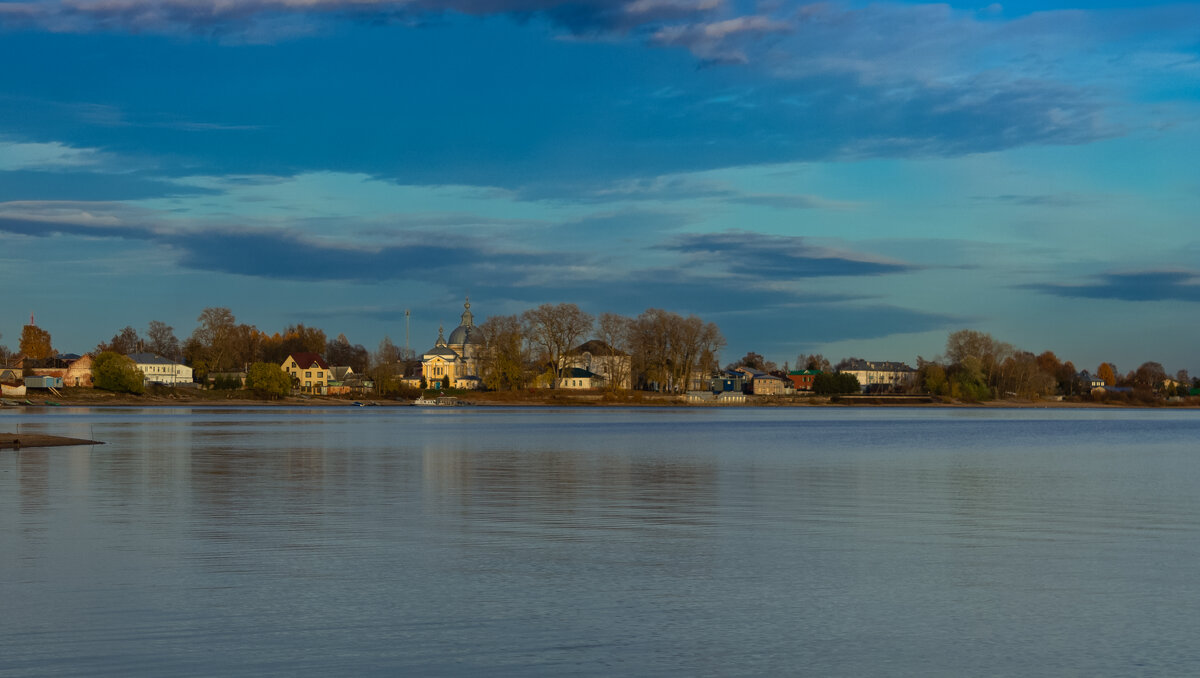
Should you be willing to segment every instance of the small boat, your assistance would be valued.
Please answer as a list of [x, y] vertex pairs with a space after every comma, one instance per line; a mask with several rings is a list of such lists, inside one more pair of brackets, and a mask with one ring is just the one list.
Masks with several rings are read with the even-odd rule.
[[433, 398], [428, 398], [423, 396], [414, 401], [414, 406], [428, 406], [449, 407], [465, 405], [457, 397], [445, 395], [441, 395]]
[[350, 404], [353, 406], [360, 407], [364, 407], [365, 405], [364, 403], [357, 401], [355, 401]]

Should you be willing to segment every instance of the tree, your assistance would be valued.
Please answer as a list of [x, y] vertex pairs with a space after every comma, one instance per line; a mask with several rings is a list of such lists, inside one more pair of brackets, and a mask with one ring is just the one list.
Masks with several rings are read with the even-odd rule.
[[967, 355], [957, 365], [951, 379], [951, 396], [960, 400], [974, 401], [987, 400], [993, 395], [987, 381], [983, 360], [973, 355]]
[[4, 345], [0, 343], [0, 365], [7, 365], [11, 357], [11, 351]]
[[830, 373], [824, 372], [815, 376], [813, 380], [813, 392], [820, 395], [853, 394], [861, 392], [861, 385], [855, 375], [847, 373]]
[[126, 356], [112, 351], [102, 351], [94, 359], [92, 365], [93, 384], [95, 388], [109, 391], [140, 394], [145, 392], [145, 377], [132, 360]]
[[249, 365], [263, 360], [263, 349], [266, 339], [266, 335], [254, 326], [242, 323], [232, 328], [228, 336], [230, 357], [228, 365], [233, 369], [248, 369]]
[[1059, 366], [1055, 376], [1058, 384], [1058, 388], [1061, 393], [1065, 395], [1074, 395], [1078, 392], [1077, 374], [1077, 370], [1071, 361], [1066, 361]]
[[939, 363], [932, 361], [926, 361], [918, 355], [917, 383], [927, 394], [943, 396], [950, 394], [950, 387], [945, 368]]
[[394, 393], [400, 389], [399, 379], [404, 376], [403, 371], [404, 367], [401, 363], [402, 350], [393, 343], [387, 335], [380, 342], [377, 350], [372, 357], [367, 372], [375, 383], [376, 392], [384, 395]]
[[274, 399], [287, 396], [292, 388], [292, 377], [281, 369], [278, 364], [262, 362], [256, 362], [249, 367], [246, 380], [246, 388], [260, 396]]
[[767, 361], [762, 355], [755, 352], [748, 352], [746, 355], [737, 361], [729, 364], [725, 369], [732, 370], [738, 367], [745, 367], [759, 371], [767, 372], [774, 368], [774, 364]]
[[330, 365], [351, 367], [356, 373], [365, 373], [368, 369], [370, 362], [370, 355], [363, 345], [351, 345], [344, 334], [339, 334], [335, 340], [328, 342], [325, 348], [325, 358]]
[[1165, 370], [1161, 364], [1156, 362], [1145, 362], [1135, 370], [1132, 381], [1134, 382], [1135, 387], [1152, 390], [1160, 390], [1167, 378]]
[[645, 311], [631, 322], [629, 334], [633, 363], [642, 385], [657, 384], [659, 390], [678, 392], [688, 389], [693, 374], [711, 373], [717, 366], [719, 351], [726, 343], [715, 323], [705, 323], [695, 315], [685, 318], [675, 313], [653, 308]]
[[529, 341], [541, 349], [549, 371], [554, 375], [553, 384], [557, 388], [557, 379], [563, 367], [564, 356], [579, 343], [592, 329], [594, 322], [593, 316], [581, 310], [576, 304], [545, 304], [525, 312], [522, 316], [522, 322], [525, 334]]
[[1102, 379], [1106, 385], [1115, 385], [1117, 380], [1115, 366], [1107, 362], [1099, 364], [1096, 375], [1098, 379]]
[[[1012, 345], [996, 340], [986, 333], [967, 329], [950, 333], [947, 339], [946, 354], [954, 371], [958, 371], [970, 357], [978, 361], [979, 379], [985, 388], [993, 388], [997, 386], [999, 366], [1016, 351]], [[976, 375], [972, 374], [962, 384], [972, 384], [971, 389], [975, 388]]]
[[1050, 394], [1057, 389], [1057, 382], [1052, 371], [1046, 371], [1045, 367], [1056, 368], [1057, 357], [1053, 365], [1039, 357], [1035, 357], [1031, 352], [1019, 351], [1007, 357], [1000, 367], [998, 387], [1001, 394], [1009, 394], [1027, 398], [1032, 398]]
[[529, 382], [525, 367], [529, 358], [529, 351], [521, 319], [514, 315], [490, 317], [479, 327], [487, 342], [482, 353], [482, 378], [486, 387], [493, 390], [514, 390], [522, 388]]
[[624, 387], [622, 378], [617, 377], [623, 372], [623, 367], [628, 358], [632, 319], [613, 313], [607, 312], [600, 314], [597, 325], [597, 339], [608, 347], [608, 351], [599, 358], [604, 367], [605, 373], [611, 377], [604, 383], [607, 390], [616, 390]]
[[812, 370], [824, 372], [831, 372], [833, 368], [829, 360], [820, 354], [799, 354], [796, 359], [795, 370]]
[[142, 341], [137, 332], [132, 326], [126, 326], [106, 344], [102, 343], [96, 347], [98, 352], [111, 351], [122, 355], [126, 355], [140, 351]]
[[203, 378], [210, 372], [230, 370], [236, 363], [233, 346], [233, 332], [236, 325], [234, 316], [228, 308], [220, 307], [210, 307], [203, 310], [198, 319], [199, 325], [194, 331], [184, 347], [185, 356], [191, 364], [197, 377]]
[[56, 353], [52, 346], [50, 333], [32, 324], [23, 327], [19, 345], [19, 351], [25, 358], [33, 360], [44, 360], [53, 357]]
[[149, 323], [147, 335], [146, 349], [155, 354], [169, 359], [178, 361], [182, 356], [180, 343], [174, 334], [173, 328], [160, 321], [154, 320]]

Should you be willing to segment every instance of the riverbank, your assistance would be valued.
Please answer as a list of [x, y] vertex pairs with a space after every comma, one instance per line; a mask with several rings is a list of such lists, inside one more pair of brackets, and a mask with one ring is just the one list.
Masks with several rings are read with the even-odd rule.
[[[930, 396], [882, 396], [874, 395], [832, 396], [799, 395], [787, 396], [748, 396], [745, 403], [685, 402], [680, 396], [637, 391], [618, 392], [535, 389], [522, 391], [494, 392], [449, 392], [466, 404], [477, 406], [584, 407], [841, 407], [1020, 408], [1200, 408], [1200, 397], [1181, 402], [1133, 403], [1123, 401], [1043, 400], [997, 400], [982, 402], [964, 402]], [[48, 409], [59, 406], [82, 407], [234, 407], [267, 406], [299, 408], [307, 407], [412, 406], [415, 397], [320, 396], [293, 396], [277, 399], [257, 398], [245, 391], [230, 391], [160, 388], [142, 395], [122, 394], [92, 389], [66, 388], [57, 396], [50, 394], [32, 395], [15, 405], [4, 405], [5, 412], [20, 409]]]

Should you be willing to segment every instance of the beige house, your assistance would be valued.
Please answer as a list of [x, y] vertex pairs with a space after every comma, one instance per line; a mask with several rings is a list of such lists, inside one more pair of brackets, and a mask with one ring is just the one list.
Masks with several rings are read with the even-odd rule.
[[319, 354], [308, 352], [298, 352], [290, 355], [281, 366], [283, 370], [293, 377], [294, 388], [303, 393], [322, 394], [327, 393], [327, 386], [332, 376], [331, 368]]
[[[594, 388], [609, 387], [619, 389], [630, 389], [632, 380], [631, 356], [613, 348], [601, 340], [591, 340], [573, 349], [563, 360], [563, 380], [573, 379], [566, 374], [573, 369], [590, 373], [589, 381], [590, 385], [582, 388]], [[575, 376], [576, 381], [585, 377]], [[559, 386], [567, 388], [572, 386]]]
[[560, 376], [557, 382], [557, 388], [562, 389], [586, 389], [603, 388], [608, 381], [600, 375], [583, 368], [568, 367], [561, 371]]
[[23, 363], [25, 376], [34, 376], [55, 377], [61, 379], [64, 387], [93, 388], [92, 371], [92, 355], [84, 355], [66, 354], [39, 361], [25, 360]]
[[754, 395], [784, 395], [788, 383], [785, 379], [770, 374], [760, 373], [753, 376], [751, 383], [751, 390]]

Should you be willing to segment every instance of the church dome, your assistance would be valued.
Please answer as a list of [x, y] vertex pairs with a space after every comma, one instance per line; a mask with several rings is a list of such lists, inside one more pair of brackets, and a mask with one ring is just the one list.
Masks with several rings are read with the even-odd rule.
[[482, 332], [478, 328], [473, 325], [473, 316], [470, 310], [469, 297], [464, 304], [464, 311], [461, 317], [461, 324], [452, 331], [450, 335], [447, 343], [451, 345], [481, 345], [485, 343], [485, 338]]
[[480, 345], [484, 343], [484, 338], [482, 333], [477, 327], [465, 325], [460, 325], [451, 332], [447, 343], [453, 345], [462, 345], [471, 344]]

